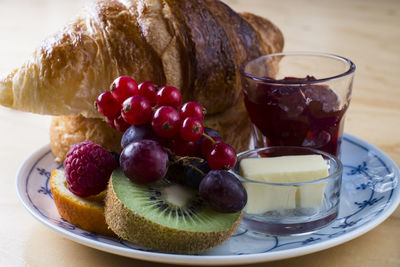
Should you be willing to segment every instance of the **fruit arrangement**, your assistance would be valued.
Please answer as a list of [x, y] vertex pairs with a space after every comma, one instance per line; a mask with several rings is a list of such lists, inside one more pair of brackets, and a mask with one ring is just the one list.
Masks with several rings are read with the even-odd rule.
[[[166, 231], [171, 239], [177, 240], [175, 231], [189, 239], [181, 242], [181, 248], [174, 246], [164, 237], [165, 244], [173, 249], [191, 252], [209, 247], [223, 241], [235, 228], [240, 217], [240, 209], [246, 201], [245, 192], [226, 170], [234, 165], [236, 157], [231, 145], [240, 151], [248, 148], [251, 125], [241, 96], [240, 67], [247, 59], [282, 51], [284, 40], [281, 31], [270, 20], [248, 13], [237, 13], [222, 1], [175, 1], [157, 0], [107, 1], [97, 0], [85, 7], [76, 18], [45, 40], [25, 63], [0, 78], [0, 105], [17, 110], [53, 116], [50, 131], [51, 150], [57, 162], [65, 162], [71, 168], [67, 171], [54, 171], [51, 177], [51, 186], [55, 202], [63, 218], [86, 230], [101, 233], [107, 225], [104, 218], [104, 205], [89, 205], [94, 199], [99, 200], [107, 192], [105, 215], [120, 211], [113, 217], [124, 222], [123, 209], [132, 198], [123, 196], [126, 192], [117, 190], [119, 173], [133, 185], [154, 193], [145, 198], [159, 209], [150, 213], [168, 212], [172, 218], [187, 218], [182, 222], [176, 222], [174, 230]], [[121, 77], [114, 82], [111, 90], [99, 96], [119, 73], [126, 73], [140, 80], [177, 86], [181, 89], [182, 97], [177, 89], [169, 86], [158, 89], [152, 82], [137, 83], [128, 77]], [[121, 133], [125, 133], [122, 142], [125, 151], [116, 162], [124, 167], [113, 170], [110, 181], [109, 173], [116, 165], [102, 148], [121, 154]], [[133, 221], [145, 221], [146, 227], [136, 225], [140, 230], [150, 229], [146, 214], [139, 218], [126, 218], [126, 225], [135, 225]], [[207, 232], [207, 228], [216, 234], [203, 239], [195, 237], [192, 232]], [[129, 240], [135, 230], [122, 229], [117, 235]], [[181, 104], [182, 99], [201, 102], [208, 110], [206, 118], [201, 106], [192, 102]], [[200, 221], [207, 223], [204, 218], [221, 218], [210, 222], [208, 226], [200, 227]], [[191, 228], [184, 228], [191, 233], [182, 234], [183, 224], [195, 222]], [[184, 188], [191, 188], [190, 196], [179, 189], [182, 183]], [[99, 230], [85, 222], [96, 222], [103, 227]], [[89, 143], [79, 144], [87, 139], [102, 146], [101, 148]], [[92, 149], [101, 157], [92, 157], [88, 155]], [[73, 144], [77, 144], [67, 159], [66, 155]], [[203, 209], [213, 211], [212, 215], [200, 213]], [[142, 243], [151, 248], [158, 249], [154, 245]], [[203, 126], [217, 129], [218, 133]], [[230, 145], [223, 143], [221, 135]], [[97, 108], [92, 104], [97, 98]], [[151, 156], [144, 157], [144, 150]], [[193, 242], [202, 246], [188, 245]], [[241, 194], [232, 194], [240, 189]], [[152, 230], [161, 230], [159, 225]], [[152, 231], [143, 231], [150, 235]], [[112, 230], [117, 230], [113, 223]], [[114, 203], [114, 209], [109, 208]]]
[[124, 133], [121, 142], [122, 151], [120, 155], [111, 154], [98, 145], [88, 141], [74, 145], [68, 153], [64, 162], [65, 175], [68, 188], [73, 194], [84, 198], [101, 193], [107, 189], [104, 211], [106, 225], [119, 237], [156, 250], [177, 253], [194, 253], [218, 245], [229, 237], [237, 227], [241, 217], [241, 212], [247, 201], [246, 191], [238, 179], [228, 171], [236, 164], [236, 153], [230, 145], [223, 142], [217, 131], [203, 126], [205, 110], [198, 102], [189, 102], [182, 104], [182, 96], [177, 88], [170, 86], [159, 87], [150, 82], [143, 82], [138, 85], [131, 77], [121, 76], [114, 80], [109, 91], [100, 94], [95, 103], [98, 111], [103, 115], [110, 126]]
[[[226, 170], [230, 169], [236, 164], [236, 153], [230, 145], [223, 142], [217, 132], [208, 128], [204, 129], [203, 122], [205, 110], [198, 102], [189, 102], [182, 104], [182, 96], [177, 88], [170, 86], [159, 87], [150, 82], [143, 82], [139, 84], [129, 76], [121, 76], [114, 80], [109, 91], [100, 94], [96, 102], [97, 110], [105, 116], [110, 125], [124, 132], [121, 143], [123, 149], [119, 159], [121, 168], [126, 176], [134, 182], [144, 184], [157, 182], [166, 176], [170, 165], [179, 165], [188, 169], [183, 174], [183, 183], [197, 189], [210, 206], [214, 207], [221, 212], [237, 212], [243, 208], [247, 200], [244, 194], [236, 194], [239, 189], [229, 184], [231, 176]], [[210, 198], [208, 192], [216, 189], [219, 184], [216, 177], [222, 177], [223, 190], [234, 192], [229, 200], [237, 204], [228, 206], [224, 199]], [[199, 190], [202, 178], [206, 175], [208, 179], [204, 179], [203, 190]], [[198, 168], [196, 163], [206, 166], [208, 170]]]

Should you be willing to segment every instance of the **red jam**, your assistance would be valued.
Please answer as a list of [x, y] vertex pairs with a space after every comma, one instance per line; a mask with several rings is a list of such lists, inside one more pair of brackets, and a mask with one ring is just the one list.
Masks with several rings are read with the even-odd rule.
[[[244, 90], [244, 96], [245, 104], [251, 120], [258, 128], [265, 137], [266, 146], [304, 146], [316, 148], [337, 156], [340, 155], [340, 148], [341, 138], [343, 131], [344, 115], [348, 105], [340, 107], [340, 101], [336, 93], [328, 85], [312, 84], [306, 82], [316, 80], [311, 75], [304, 78], [299, 78], [287, 77], [282, 80], [282, 84], [258, 83], [256, 89]], [[299, 84], [283, 84], [288, 81], [294, 81]]]

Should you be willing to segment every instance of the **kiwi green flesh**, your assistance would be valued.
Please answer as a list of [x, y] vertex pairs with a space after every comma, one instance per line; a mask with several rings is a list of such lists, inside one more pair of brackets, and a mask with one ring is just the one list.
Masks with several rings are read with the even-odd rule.
[[[193, 196], [193, 200], [187, 201], [189, 206], [191, 201], [195, 203], [194, 211], [184, 216], [178, 216], [176, 212], [180, 207], [175, 208], [170, 203], [168, 207], [161, 208], [156, 202], [160, 203], [160, 201], [154, 201], [150, 199], [151, 195], [151, 191], [154, 187], [157, 193], [165, 186], [171, 186], [171, 184], [163, 184], [163, 182], [151, 185], [142, 185], [133, 182], [123, 174], [122, 169], [118, 169], [113, 172], [111, 181], [113, 189], [117, 198], [122, 202], [124, 206], [136, 214], [143, 217], [155, 223], [163, 226], [180, 230], [195, 232], [216, 232], [228, 229], [239, 219], [241, 213], [220, 213], [212, 210], [204, 203], [200, 204], [196, 200], [196, 192], [190, 192]], [[182, 207], [183, 213], [189, 207]]]

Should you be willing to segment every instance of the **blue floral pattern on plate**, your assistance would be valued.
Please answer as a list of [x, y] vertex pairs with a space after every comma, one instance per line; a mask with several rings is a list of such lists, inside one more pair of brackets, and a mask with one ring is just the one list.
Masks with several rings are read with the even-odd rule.
[[199, 255], [182, 255], [153, 252], [132, 243], [118, 239], [106, 237], [88, 232], [68, 223], [60, 217], [54, 204], [49, 186], [50, 172], [54, 169], [63, 167], [54, 162], [54, 157], [48, 146], [42, 148], [30, 156], [21, 167], [17, 177], [17, 192], [23, 204], [34, 217], [52, 229], [77, 242], [102, 250], [121, 255], [145, 260], [169, 263], [192, 264], [227, 264], [252, 263], [286, 258], [305, 254], [328, 248], [343, 243], [364, 233], [376, 226], [389, 216], [396, 208], [400, 200], [399, 185], [399, 169], [391, 159], [377, 148], [353, 136], [345, 134], [342, 145], [342, 161], [344, 165], [340, 210], [338, 217], [333, 223], [312, 234], [301, 236], [271, 236], [257, 233], [240, 226], [237, 232], [227, 241], [218, 247], [210, 249]]

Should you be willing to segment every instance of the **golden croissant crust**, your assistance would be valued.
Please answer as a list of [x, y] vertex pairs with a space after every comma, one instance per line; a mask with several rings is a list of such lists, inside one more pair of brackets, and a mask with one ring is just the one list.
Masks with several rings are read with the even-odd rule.
[[111, 82], [120, 75], [129, 75], [139, 81], [149, 80], [161, 85], [167, 84], [181, 88], [184, 100], [195, 100], [205, 106], [209, 114], [220, 113], [237, 102], [240, 94], [239, 66], [244, 61], [262, 54], [280, 51], [283, 45], [282, 34], [273, 24], [266, 20], [251, 14], [240, 15], [218, 0], [136, 0], [121, 1], [113, 0], [101, 0], [95, 2], [86, 8], [83, 13], [59, 32], [44, 41], [25, 64], [0, 80], [0, 104], [16, 109], [37, 113], [55, 115], [65, 115], [82, 114], [88, 117], [101, 117], [92, 104], [99, 94], [108, 89]]
[[[94, 123], [90, 118], [101, 118], [93, 104], [98, 95], [107, 90], [114, 79], [122, 75], [128, 75], [139, 81], [151, 81], [159, 85], [173, 85], [181, 90], [184, 101], [198, 101], [207, 109], [205, 125], [216, 128], [227, 142], [231, 143], [239, 152], [247, 147], [251, 126], [242, 102], [239, 69], [244, 61], [264, 54], [282, 51], [283, 45], [283, 36], [279, 29], [268, 20], [249, 13], [238, 14], [219, 0], [98, 0], [85, 8], [81, 14], [57, 33], [43, 41], [41, 45], [25, 63], [0, 80], [0, 104], [11, 108], [29, 112], [59, 116], [68, 116], [65, 123], [58, 127], [51, 136], [52, 147], [57, 148], [59, 158], [63, 157], [63, 151], [71, 145], [67, 139], [62, 138], [62, 131], [78, 133], [77, 138], [91, 135], [82, 131], [84, 123]], [[99, 139], [109, 140], [107, 132]], [[107, 124], [97, 121], [102, 127]]]

